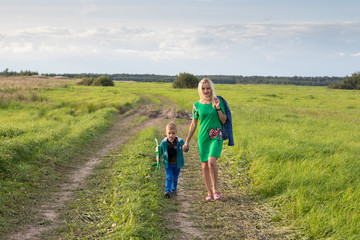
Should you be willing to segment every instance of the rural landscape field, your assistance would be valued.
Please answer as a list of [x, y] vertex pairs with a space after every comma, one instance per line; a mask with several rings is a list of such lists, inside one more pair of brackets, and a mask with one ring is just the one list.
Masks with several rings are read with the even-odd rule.
[[[151, 167], [155, 160], [155, 138], [162, 140], [166, 123], [173, 120], [180, 126], [179, 137], [186, 138], [192, 105], [199, 97], [196, 89], [173, 89], [171, 83], [117, 82], [111, 87], [77, 86], [75, 79], [59, 78], [4, 77], [0, 79], [0, 239], [27, 239], [23, 237], [46, 239], [360, 239], [360, 180], [358, 174], [360, 170], [360, 92], [356, 90], [329, 89], [325, 87], [284, 85], [216, 84], [216, 93], [228, 101], [232, 112], [235, 146], [228, 146], [225, 141], [222, 155], [218, 162], [220, 170], [219, 181], [224, 197], [222, 201], [208, 203], [204, 201], [205, 193], [197, 150], [196, 139], [191, 140], [189, 153], [185, 153], [185, 166], [179, 186], [181, 195], [167, 200], [163, 196], [165, 176], [163, 168], [157, 170]], [[74, 181], [74, 172], [86, 168], [90, 169], [84, 177]], [[49, 210], [57, 212], [53, 218], [45, 218]], [[86, 164], [92, 158], [96, 159], [91, 167]]]

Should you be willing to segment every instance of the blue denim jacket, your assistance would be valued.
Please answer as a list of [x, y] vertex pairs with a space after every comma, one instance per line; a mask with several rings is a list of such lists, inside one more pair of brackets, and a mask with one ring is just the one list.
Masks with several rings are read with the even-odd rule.
[[[160, 158], [163, 155], [163, 158], [164, 168], [167, 169], [169, 164], [168, 153], [168, 141], [167, 137], [165, 137], [160, 144]], [[178, 139], [177, 146], [177, 168], [182, 168], [184, 165], [184, 159], [183, 150], [182, 148], [185, 143], [183, 139], [178, 137], [176, 138]], [[159, 158], [159, 162], [160, 160]]]
[[219, 96], [216, 96], [222, 101], [223, 101], [225, 108], [225, 113], [227, 117], [226, 123], [222, 124], [223, 138], [224, 140], [228, 139], [228, 146], [234, 146], [233, 132], [232, 125], [232, 119], [231, 112], [229, 106], [227, 102], [223, 97]]

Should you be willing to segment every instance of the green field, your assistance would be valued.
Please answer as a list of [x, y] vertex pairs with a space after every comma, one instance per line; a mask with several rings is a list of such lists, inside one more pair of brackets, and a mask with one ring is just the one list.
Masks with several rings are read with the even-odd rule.
[[[273, 206], [280, 213], [273, 221], [283, 221], [304, 233], [309, 239], [360, 239], [360, 180], [358, 176], [360, 169], [359, 155], [360, 151], [360, 91], [326, 89], [325, 87], [309, 87], [274, 85], [216, 85], [216, 93], [222, 96], [229, 102], [232, 111], [235, 140], [235, 147], [225, 147], [219, 163], [225, 165], [239, 189], [245, 189], [251, 194]], [[19, 205], [31, 201], [30, 195], [39, 188], [46, 186], [48, 181], [56, 180], [56, 170], [72, 160], [71, 156], [85, 145], [92, 141], [109, 127], [116, 113], [138, 105], [141, 101], [141, 97], [150, 99], [155, 103], [159, 100], [152, 96], [167, 98], [176, 103], [184, 110], [191, 111], [192, 103], [198, 100], [197, 89], [172, 89], [169, 83], [130, 83], [117, 82], [115, 87], [80, 87], [71, 82], [61, 82], [57, 85], [31, 85], [24, 88], [2, 83], [0, 79], [0, 172], [1, 180], [0, 201], [1, 205], [0, 230], [7, 231], [18, 217], [20, 213]], [[140, 235], [144, 228], [131, 226], [129, 231], [136, 229]], [[143, 207], [151, 211], [157, 203]], [[157, 230], [151, 233], [155, 236], [162, 236]], [[118, 218], [122, 216], [111, 213]]]
[[[325, 238], [340, 239], [358, 239], [360, 235], [360, 204], [358, 200], [360, 196], [360, 180], [358, 176], [360, 169], [359, 155], [360, 151], [360, 91], [344, 91], [332, 90], [322, 87], [308, 87], [265, 85], [216, 85], [216, 93], [226, 98], [230, 103], [234, 121], [235, 147], [226, 148], [220, 161], [228, 166], [234, 180], [239, 182], [239, 188], [246, 182], [244, 175], [249, 178], [250, 183], [247, 187], [251, 193], [270, 203], [282, 212], [278, 219], [285, 218], [291, 221], [294, 226], [301, 229], [309, 237], [313, 239]], [[186, 94], [180, 91], [182, 98], [172, 97], [172, 99], [187, 108], [191, 109], [190, 103], [183, 103], [197, 98], [196, 93], [186, 90]], [[179, 92], [171, 92], [172, 96]]]
[[0, 199], [0, 232], [5, 230], [14, 223], [27, 221], [23, 214], [22, 205], [32, 205], [34, 200], [31, 196], [36, 194], [45, 195], [40, 190], [61, 177], [60, 168], [66, 167], [76, 153], [84, 146], [93, 140], [110, 126], [113, 118], [116, 113], [130, 107], [141, 99], [139, 97], [120, 88], [91, 88], [75, 86], [74, 82], [62, 82], [52, 81], [15, 78], [16, 79], [1, 79], [0, 84], [0, 173], [1, 180]]

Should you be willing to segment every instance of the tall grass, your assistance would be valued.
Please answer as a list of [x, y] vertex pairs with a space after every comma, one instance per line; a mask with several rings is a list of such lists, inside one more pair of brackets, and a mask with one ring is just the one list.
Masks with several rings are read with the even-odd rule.
[[[219, 162], [228, 167], [228, 173], [233, 175], [233, 179], [242, 188], [248, 183], [247, 189], [256, 196], [271, 204], [280, 211], [278, 219], [283, 218], [289, 220], [293, 226], [300, 229], [310, 239], [360, 239], [360, 200], [360, 179], [358, 175], [360, 168], [359, 156], [360, 150], [360, 109], [360, 91], [334, 90], [318, 87], [259, 85], [223, 85], [217, 84], [216, 93], [223, 96], [230, 104], [233, 116], [233, 123], [235, 139], [235, 147], [224, 147], [223, 155]], [[191, 103], [198, 100], [197, 89], [187, 90], [164, 90], [157, 90], [157, 92], [172, 99], [186, 109], [191, 110]]]
[[16, 221], [27, 221], [28, 219], [20, 217], [24, 212], [21, 206], [30, 201], [35, 190], [48, 184], [62, 175], [58, 171], [72, 161], [75, 153], [95, 139], [100, 134], [104, 132], [111, 124], [116, 113], [129, 107], [140, 100], [139, 96], [115, 87], [94, 87], [90, 88], [73, 86], [75, 84], [69, 84], [66, 88], [62, 87], [12, 88], [1, 89], [0, 96], [6, 96], [9, 92], [13, 95], [32, 91], [37, 98], [28, 98], [22, 99], [11, 97], [7, 103], [2, 102], [0, 109], [0, 227], [0, 233], [6, 229]]
[[249, 161], [249, 175], [252, 181], [252, 188], [254, 193], [269, 201], [283, 210], [285, 217], [294, 220], [296, 226], [301, 226], [308, 236], [312, 238], [356, 239], [359, 235], [360, 224], [359, 212], [353, 210], [359, 208], [359, 202], [353, 200], [358, 199], [360, 191], [357, 173], [360, 167], [358, 160], [359, 146], [358, 124], [354, 121], [344, 121], [344, 117], [339, 114], [339, 118], [332, 117], [338, 113], [329, 116], [308, 114], [303, 111], [285, 109], [281, 107], [247, 107], [238, 109], [239, 113], [234, 115], [241, 118], [234, 128], [242, 134], [236, 136], [236, 140], [242, 148], [240, 158]]
[[[240, 86], [236, 88], [237, 94], [226, 93], [231, 104], [233, 113], [236, 148], [227, 148], [229, 153], [228, 158], [233, 157], [237, 161], [246, 163], [246, 170], [251, 181], [250, 188], [253, 193], [272, 204], [280, 210], [283, 217], [292, 221], [294, 226], [302, 229], [306, 236], [312, 239], [358, 239], [360, 235], [360, 214], [359, 210], [360, 183], [358, 176], [360, 165], [358, 158], [360, 150], [360, 128], [359, 124], [360, 116], [356, 103], [360, 100], [359, 92], [345, 91], [337, 91], [316, 87], [272, 86]], [[225, 161], [232, 161], [232, 165], [243, 165], [226, 158]], [[237, 167], [231, 170], [236, 172]]]

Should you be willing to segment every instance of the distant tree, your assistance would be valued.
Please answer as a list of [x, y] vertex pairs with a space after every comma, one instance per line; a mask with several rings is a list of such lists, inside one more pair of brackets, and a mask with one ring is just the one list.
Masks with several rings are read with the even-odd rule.
[[97, 78], [92, 82], [92, 86], [114, 86], [114, 83], [110, 76], [104, 75], [102, 76], [101, 76]]
[[7, 77], [9, 74], [9, 69], [7, 68], [4, 70], [3, 71], [1, 74], [3, 76]]
[[191, 74], [187, 73], [179, 73], [181, 74], [177, 75], [173, 83], [173, 88], [195, 88], [198, 86], [199, 80], [197, 77]]
[[83, 78], [79, 83], [78, 81], [77, 85], [90, 86], [91, 86], [95, 79], [96, 78], [90, 78], [87, 77]]
[[39, 73], [37, 72], [33, 72], [29, 70], [25, 70], [27, 71], [22, 71], [18, 74], [21, 76], [26, 76], [39, 75]]
[[348, 86], [352, 89], [356, 89], [360, 90], [360, 72], [355, 72], [357, 73], [353, 73], [351, 77], [346, 77], [343, 83]]
[[351, 77], [347, 76], [345, 78], [342, 83], [335, 84], [329, 85], [329, 88], [338, 89], [345, 89], [360, 90], [360, 72], [355, 72], [357, 73], [353, 73]]

